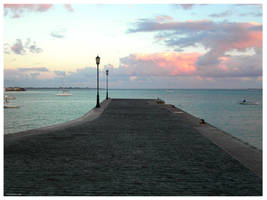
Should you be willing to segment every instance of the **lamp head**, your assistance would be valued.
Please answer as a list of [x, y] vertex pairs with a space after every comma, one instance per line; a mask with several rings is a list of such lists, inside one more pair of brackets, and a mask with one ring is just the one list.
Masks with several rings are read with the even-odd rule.
[[96, 61], [97, 66], [99, 63], [100, 65], [100, 58], [97, 54]]

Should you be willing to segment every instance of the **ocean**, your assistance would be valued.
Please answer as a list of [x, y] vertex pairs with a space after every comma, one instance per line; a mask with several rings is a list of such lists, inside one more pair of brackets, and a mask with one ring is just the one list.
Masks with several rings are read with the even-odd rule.
[[[153, 99], [158, 98], [163, 99], [167, 104], [172, 104], [197, 117], [205, 119], [205, 121], [218, 128], [227, 132], [245, 142], [259, 149], [262, 149], [262, 90], [258, 89], [243, 89], [239, 90], [221, 89], [110, 89], [108, 95], [112, 98], [146, 98]], [[84, 115], [96, 105], [96, 89], [73, 89], [68, 91], [72, 93], [72, 96], [56, 96], [57, 89], [30, 89], [24, 92], [4, 92], [10, 97], [16, 97], [16, 100], [10, 100], [10, 102], [20, 106], [20, 108], [4, 109], [4, 134], [13, 133], [56, 124], [64, 122], [78, 118]], [[106, 91], [100, 89], [100, 101], [105, 100]], [[253, 104], [243, 105], [239, 103], [245, 98]]]

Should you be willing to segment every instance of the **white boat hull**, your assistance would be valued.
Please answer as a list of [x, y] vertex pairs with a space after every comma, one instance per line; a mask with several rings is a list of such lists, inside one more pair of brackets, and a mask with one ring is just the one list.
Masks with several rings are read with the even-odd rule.
[[15, 105], [4, 105], [4, 108], [19, 108], [19, 106]]
[[258, 103], [256, 102], [240, 102], [240, 104], [245, 105], [258, 105]]
[[9, 100], [15, 100], [17, 98], [15, 97], [10, 97], [6, 96], [6, 99]]
[[60, 93], [56, 94], [56, 96], [72, 96], [72, 94], [70, 93]]
[[5, 95], [4, 98], [4, 108], [19, 108], [20, 106], [14, 104], [10, 104], [8, 100], [14, 100], [17, 98], [15, 97], [8, 97], [8, 95]]

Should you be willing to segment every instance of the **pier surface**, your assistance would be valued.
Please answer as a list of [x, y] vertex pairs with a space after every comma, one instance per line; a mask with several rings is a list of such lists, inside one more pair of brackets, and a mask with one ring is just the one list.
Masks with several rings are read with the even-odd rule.
[[[261, 152], [246, 145], [244, 152], [248, 152], [250, 158], [241, 158], [245, 156], [240, 151], [238, 142], [234, 150], [231, 146], [224, 148], [224, 144], [232, 139], [225, 139], [220, 143], [213, 134], [206, 134], [205, 129], [215, 134], [217, 129], [206, 124], [200, 124], [196, 118], [173, 106], [156, 104], [155, 100], [129, 99], [112, 99], [103, 103], [101, 109], [95, 109], [84, 117], [66, 124], [14, 134], [5, 135], [4, 140], [4, 195], [8, 196], [19, 195], [32, 195], [36, 196], [49, 195], [77, 195], [104, 196], [108, 195], [155, 196], [256, 196], [262, 196], [261, 159]], [[255, 158], [255, 167], [250, 167]]]

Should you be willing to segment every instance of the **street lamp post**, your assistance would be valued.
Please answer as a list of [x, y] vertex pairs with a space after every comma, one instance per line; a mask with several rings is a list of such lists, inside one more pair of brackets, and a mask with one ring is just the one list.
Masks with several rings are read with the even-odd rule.
[[106, 99], [108, 99], [108, 76], [109, 70], [106, 70]]
[[100, 107], [99, 98], [99, 71], [100, 57], [98, 56], [96, 57], [97, 71], [97, 98], [96, 107], [99, 108]]

